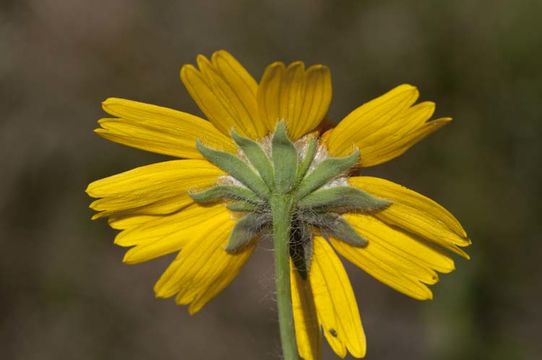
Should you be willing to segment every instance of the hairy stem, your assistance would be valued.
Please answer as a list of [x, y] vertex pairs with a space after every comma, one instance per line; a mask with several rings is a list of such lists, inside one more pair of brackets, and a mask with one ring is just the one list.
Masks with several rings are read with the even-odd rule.
[[283, 356], [284, 360], [298, 360], [298, 353], [295, 335], [294, 326], [290, 282], [289, 255], [290, 228], [292, 213], [292, 204], [293, 200], [291, 196], [282, 194], [272, 194], [270, 202], [272, 213], [274, 252], [275, 252], [275, 269], [277, 301], [280, 333]]

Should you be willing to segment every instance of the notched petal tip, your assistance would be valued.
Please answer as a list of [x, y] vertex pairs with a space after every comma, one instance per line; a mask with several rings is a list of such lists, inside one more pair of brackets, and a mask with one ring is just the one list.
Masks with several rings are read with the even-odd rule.
[[[96, 185], [96, 184], [99, 180], [89, 183], [86, 187], [85, 190], [84, 190], [86, 194], [93, 198], [95, 198], [98, 196], [93, 196], [93, 189]], [[89, 206], [90, 207], [92, 206], [92, 202]]]
[[262, 81], [265, 79], [272, 78], [285, 71], [287, 66], [283, 63], [285, 62], [277, 61], [267, 66], [262, 77]]
[[189, 77], [192, 75], [199, 74], [198, 70], [194, 65], [190, 64], [185, 64], [181, 66], [180, 71], [180, 77], [183, 83], [186, 87], [188, 83], [189, 85]]
[[[88, 208], [90, 208], [96, 211], [100, 211], [104, 210], [103, 208], [98, 205], [101, 203], [101, 199], [97, 199], [93, 201], [92, 201]], [[99, 212], [98, 214], [95, 215], [99, 215]]]
[[[321, 64], [315, 64], [317, 65], [312, 65], [306, 70], [306, 74], [307, 78], [317, 78], [324, 82], [326, 91], [332, 92], [331, 79], [331, 73], [330, 68], [326, 66]], [[329, 101], [331, 101], [331, 97], [330, 95]]]
[[198, 65], [198, 66], [201, 70], [201, 67], [206, 65], [210, 65], [210, 61], [209, 60], [206, 56], [202, 54], [198, 54], [196, 57], [196, 61]]
[[[109, 140], [109, 135], [110, 137], [111, 133], [108, 129], [104, 128], [97, 128], [93, 130], [94, 133], [103, 138], [107, 140]], [[106, 122], [102, 122], [98, 121], [99, 125], [101, 125]], [[105, 119], [100, 119], [103, 120]]]
[[[113, 120], [111, 119], [113, 118], [101, 118], [97, 120], [97, 122], [100, 126], [104, 127], [102, 126], [109, 121]], [[94, 129], [94, 131], [99, 130], [103, 130], [103, 128], [96, 128], [98, 129]]]
[[[92, 214], [91, 220], [97, 220], [103, 217], [101, 214], [102, 213], [98, 213], [93, 215]], [[92, 209], [92, 207], [90, 206], [88, 207]]]
[[108, 112], [107, 108], [110, 106], [115, 104], [119, 102], [120, 101], [125, 100], [123, 99], [114, 97], [111, 97], [107, 98], [101, 102], [102, 108], [104, 111]]
[[411, 84], [405, 83], [404, 83], [397, 86], [393, 89], [390, 91], [395, 91], [400, 92], [407, 91], [414, 92], [418, 94], [419, 94], [419, 90], [418, 87]]
[[307, 70], [307, 72], [321, 72], [319, 71], [326, 72], [330, 72], [330, 68], [328, 66], [321, 64], [313, 64], [315, 65], [311, 65]]
[[131, 265], [137, 264], [142, 262], [146, 260], [138, 259], [137, 257], [134, 253], [134, 251], [132, 251], [136, 248], [132, 248], [126, 252], [122, 260], [122, 262], [126, 264]]
[[304, 71], [305, 67], [305, 66], [304, 62], [298, 60], [298, 61], [291, 62], [287, 67], [287, 71]]
[[116, 118], [124, 117], [127, 108], [132, 108], [143, 105], [149, 106], [148, 104], [144, 104], [138, 101], [121, 98], [115, 97], [111, 97], [104, 99], [101, 104], [104, 111]]
[[234, 56], [231, 53], [224, 49], [221, 49], [214, 52], [213, 53], [211, 57], [211, 59], [214, 63], [218, 58], [225, 58], [228, 60], [236, 60]]
[[155, 298], [162, 299], [170, 298], [170, 297], [174, 296], [176, 292], [175, 291], [171, 289], [171, 285], [167, 286], [164, 283], [163, 285], [161, 279], [159, 279], [155, 284], [153, 288]]
[[[192, 316], [196, 314], [202, 309], [202, 305], [194, 306], [193, 305], [195, 304], [190, 304], [187, 309], [188, 314], [191, 316]], [[181, 305], [180, 303], [179, 305]]]

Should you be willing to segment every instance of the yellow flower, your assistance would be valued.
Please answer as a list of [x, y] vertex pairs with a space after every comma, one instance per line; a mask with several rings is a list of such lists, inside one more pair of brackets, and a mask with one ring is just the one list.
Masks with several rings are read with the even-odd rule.
[[448, 211], [429, 198], [387, 180], [364, 176], [348, 176], [355, 170], [380, 164], [400, 155], [417, 142], [451, 121], [449, 117], [428, 121], [436, 108], [433, 102], [415, 103], [420, 94], [412, 85], [401, 85], [352, 111], [333, 129], [319, 135], [318, 128], [327, 112], [332, 96], [331, 76], [327, 67], [318, 64], [307, 69], [301, 61], [286, 66], [279, 61], [268, 66], [259, 84], [227, 51], [217, 51], [210, 60], [201, 55], [197, 59], [198, 67], [184, 65], [180, 73], [183, 83], [209, 121], [187, 113], [124, 99], [108, 98], [102, 107], [112, 117], [100, 119], [97, 134], [109, 140], [148, 151], [180, 158], [138, 168], [90, 183], [86, 192], [96, 199], [90, 207], [98, 212], [93, 219], [107, 217], [112, 228], [121, 230], [114, 240], [117, 245], [129, 247], [123, 262], [135, 264], [173, 253], [178, 254], [154, 286], [155, 296], [163, 298], [175, 296], [177, 304], [188, 305], [189, 313], [194, 314], [232, 282], [249, 258], [256, 245], [273, 227], [270, 200], [276, 189], [292, 195], [288, 215], [291, 297], [297, 345], [300, 356], [306, 360], [319, 358], [322, 333], [337, 355], [361, 358], [366, 354], [366, 343], [357, 304], [347, 275], [337, 253], [378, 280], [400, 292], [419, 300], [432, 299], [428, 286], [438, 282], [438, 274], [454, 271], [454, 262], [444, 249], [469, 258], [460, 248], [470, 244], [464, 229]]

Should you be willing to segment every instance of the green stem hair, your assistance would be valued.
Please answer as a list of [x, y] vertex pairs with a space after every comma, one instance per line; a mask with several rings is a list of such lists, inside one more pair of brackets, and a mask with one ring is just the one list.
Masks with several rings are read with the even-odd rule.
[[293, 313], [291, 297], [289, 254], [290, 230], [293, 200], [291, 196], [279, 194], [272, 194], [270, 201], [272, 214], [273, 232], [273, 237], [275, 256], [275, 276], [280, 333], [283, 355], [285, 360], [298, 360], [298, 353], [295, 335]]

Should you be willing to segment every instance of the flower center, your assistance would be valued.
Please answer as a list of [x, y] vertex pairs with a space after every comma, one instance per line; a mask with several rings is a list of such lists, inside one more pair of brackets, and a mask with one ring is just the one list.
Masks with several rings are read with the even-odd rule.
[[240, 149], [237, 155], [210, 149], [198, 141], [197, 148], [205, 158], [228, 174], [220, 179], [216, 186], [202, 192], [190, 193], [193, 199], [202, 204], [220, 202], [226, 202], [229, 210], [242, 214], [230, 236], [226, 251], [235, 252], [269, 231], [273, 224], [271, 213], [271, 197], [276, 196], [287, 197], [291, 203], [290, 242], [290, 255], [301, 275], [306, 274], [310, 261], [313, 234], [318, 233], [326, 237], [332, 237], [356, 246], [365, 246], [368, 242], [354, 231], [341, 215], [350, 212], [370, 212], [377, 211], [389, 206], [390, 202], [370, 195], [365, 192], [348, 185], [346, 176], [359, 159], [359, 151], [355, 150], [350, 156], [338, 158], [328, 156], [326, 149], [315, 137], [308, 135], [294, 143], [288, 138], [285, 123], [279, 122], [273, 135], [265, 139], [260, 143], [243, 137], [232, 130], [232, 138]]

